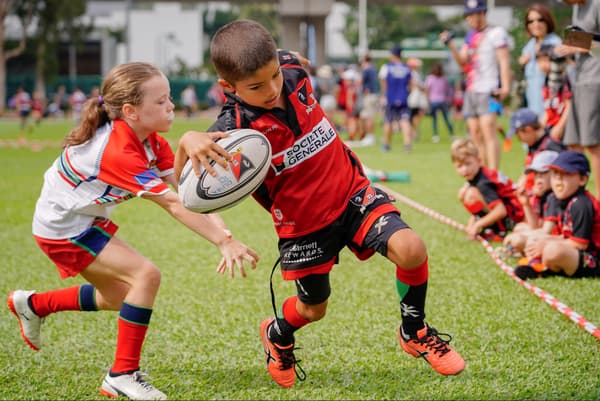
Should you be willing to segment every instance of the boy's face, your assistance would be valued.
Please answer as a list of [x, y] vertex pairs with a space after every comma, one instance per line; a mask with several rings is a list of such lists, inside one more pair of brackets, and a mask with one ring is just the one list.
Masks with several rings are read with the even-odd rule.
[[546, 56], [538, 56], [536, 59], [537, 65], [539, 70], [545, 74], [548, 75], [550, 72], [551, 66], [551, 62], [550, 57]]
[[475, 177], [481, 166], [481, 164], [478, 158], [474, 156], [468, 156], [462, 160], [457, 160], [453, 162], [456, 172], [461, 176], [467, 180], [471, 180]]
[[532, 190], [534, 195], [539, 196], [544, 195], [547, 191], [551, 189], [551, 174], [549, 170], [545, 172], [535, 172], [533, 186]]
[[283, 77], [280, 69], [280, 65], [278, 59], [274, 59], [264, 66], [256, 70], [254, 74], [247, 78], [237, 81], [234, 85], [219, 78], [219, 84], [226, 90], [234, 93], [246, 103], [252, 106], [259, 107], [266, 109], [271, 109], [278, 106], [285, 107], [285, 101], [282, 97]]
[[581, 187], [587, 183], [588, 177], [577, 173], [568, 173], [557, 170], [552, 170], [551, 175], [551, 187], [556, 197], [560, 200], [568, 199], [571, 196]]
[[520, 141], [530, 146], [535, 144], [538, 138], [537, 137], [536, 129], [535, 129], [531, 126], [524, 126], [526, 127], [519, 128], [516, 132], [518, 137]]
[[482, 12], [473, 13], [466, 16], [465, 19], [467, 23], [472, 29], [479, 30], [483, 29], [486, 25], [486, 13], [482, 11]]

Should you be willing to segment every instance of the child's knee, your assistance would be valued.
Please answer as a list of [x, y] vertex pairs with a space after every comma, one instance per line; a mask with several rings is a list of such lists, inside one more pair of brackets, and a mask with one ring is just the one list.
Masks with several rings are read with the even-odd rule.
[[304, 303], [300, 301], [298, 303], [298, 313], [305, 319], [311, 322], [314, 322], [320, 320], [325, 317], [327, 308], [328, 301], [318, 304], [312, 305]]
[[400, 230], [393, 234], [388, 242], [388, 258], [397, 265], [407, 268], [415, 267], [423, 263], [427, 256], [427, 250], [424, 242], [412, 229], [403, 229], [405, 230]]

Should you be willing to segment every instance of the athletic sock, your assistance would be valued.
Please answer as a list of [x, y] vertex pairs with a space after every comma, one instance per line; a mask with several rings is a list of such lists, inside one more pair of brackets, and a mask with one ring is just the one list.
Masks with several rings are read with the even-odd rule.
[[398, 265], [396, 269], [396, 286], [400, 301], [402, 320], [402, 328], [404, 333], [411, 336], [415, 336], [418, 330], [424, 327], [425, 311], [425, 304], [428, 275], [428, 258], [422, 264], [413, 269], [407, 270], [403, 269]]
[[296, 308], [297, 296], [286, 298], [282, 306], [282, 317], [277, 317], [274, 323], [272, 324], [268, 334], [269, 339], [279, 345], [284, 346], [291, 345], [294, 341], [294, 332], [311, 322], [305, 319], [298, 313]]
[[124, 302], [121, 307], [119, 315], [118, 324], [117, 345], [114, 365], [111, 369], [112, 374], [124, 374], [139, 370], [139, 363], [143, 344], [152, 312], [152, 308], [132, 305]]
[[35, 293], [30, 296], [28, 300], [28, 304], [35, 314], [40, 317], [44, 317], [52, 313], [63, 311], [98, 311], [95, 301], [95, 288], [90, 284], [84, 284], [84, 285], [49, 291], [42, 293]]

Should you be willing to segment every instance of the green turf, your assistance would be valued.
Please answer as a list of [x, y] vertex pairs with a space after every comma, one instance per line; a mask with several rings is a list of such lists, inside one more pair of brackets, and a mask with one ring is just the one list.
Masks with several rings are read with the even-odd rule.
[[[272, 314], [268, 286], [269, 272], [276, 255], [276, 238], [268, 215], [251, 200], [221, 214], [236, 236], [261, 254], [260, 266], [245, 279], [231, 280], [213, 271], [220, 258], [216, 248], [175, 222], [153, 203], [136, 199], [119, 206], [111, 216], [121, 227], [120, 236], [156, 263], [164, 274], [143, 354], [142, 367], [151, 374], [153, 383], [173, 399], [293, 399], [552, 400], [600, 400], [600, 342], [515, 282], [499, 269], [479, 243], [467, 241], [462, 233], [399, 203], [404, 219], [426, 240], [430, 254], [430, 277], [426, 319], [441, 331], [453, 334], [452, 343], [468, 362], [467, 369], [460, 376], [447, 378], [436, 374], [424, 362], [405, 355], [399, 348], [395, 334], [400, 318], [392, 265], [379, 255], [362, 264], [345, 250], [332, 275], [332, 292], [327, 318], [297, 333], [298, 356], [309, 378], [288, 390], [277, 388], [266, 372], [258, 331], [260, 320]], [[0, 399], [97, 399], [100, 383], [115, 354], [116, 314], [67, 312], [50, 316], [43, 327], [44, 347], [40, 352], [32, 352], [19, 337], [17, 321], [6, 308], [0, 315], [0, 364]], [[16, 121], [0, 121], [0, 160], [4, 171], [0, 183], [0, 255], [2, 259], [0, 295], [17, 288], [45, 290], [82, 283], [81, 278], [60, 280], [55, 269], [36, 246], [31, 235], [31, 218], [44, 171], [59, 153], [58, 147], [26, 148], [12, 147], [19, 133]], [[382, 154], [377, 146], [355, 150], [370, 168], [410, 171], [411, 183], [389, 183], [388, 187], [462, 223], [469, 217], [455, 197], [461, 182], [449, 160], [447, 135], [439, 144], [430, 144], [430, 121], [424, 120], [421, 138], [410, 155], [401, 152], [400, 136], [394, 137], [393, 152]], [[575, 280], [552, 278], [534, 282], [596, 324], [600, 324], [600, 280]], [[30, 143], [60, 140], [71, 123], [48, 121], [26, 135]], [[517, 142], [510, 153], [502, 154], [501, 169], [513, 179], [520, 175], [525, 153]], [[206, 127], [208, 121], [178, 121], [168, 137], [174, 140], [187, 129]], [[294, 292], [293, 284], [283, 282], [277, 272], [275, 283], [278, 302]]]

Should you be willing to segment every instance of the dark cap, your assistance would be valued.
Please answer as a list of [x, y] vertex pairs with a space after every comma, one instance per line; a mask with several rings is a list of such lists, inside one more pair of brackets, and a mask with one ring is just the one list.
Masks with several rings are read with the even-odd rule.
[[486, 12], [487, 11], [487, 7], [486, 0], [465, 0], [464, 5], [464, 16], [467, 16], [476, 13], [482, 12]]
[[536, 57], [544, 57], [542, 56], [548, 57], [551, 61], [560, 62], [566, 61], [566, 57], [556, 55], [554, 51], [556, 45], [547, 43], [548, 44], [542, 44], [539, 49], [536, 53]]
[[510, 124], [509, 137], [513, 137], [517, 130], [523, 127], [532, 125], [539, 124], [539, 120], [537, 114], [530, 109], [526, 108], [519, 108], [511, 117]]
[[590, 166], [586, 156], [582, 153], [575, 151], [570, 150], [566, 150], [559, 153], [558, 157], [548, 166], [550, 170], [557, 170], [563, 172], [572, 174], [577, 173], [583, 175], [588, 176], [590, 172]]
[[397, 45], [395, 45], [390, 49], [391, 54], [397, 57], [401, 57], [402, 50], [401, 46]]

